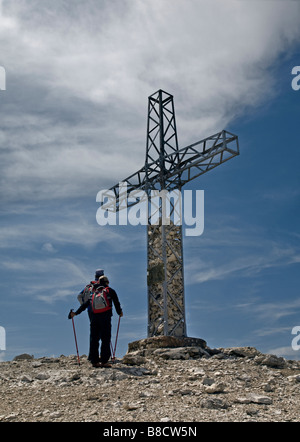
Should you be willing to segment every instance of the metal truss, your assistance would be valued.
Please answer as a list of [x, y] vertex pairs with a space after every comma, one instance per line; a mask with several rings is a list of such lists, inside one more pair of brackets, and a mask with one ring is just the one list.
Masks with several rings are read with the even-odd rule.
[[[147, 140], [145, 165], [139, 170], [103, 194], [102, 210], [118, 211], [132, 206], [146, 199], [148, 203], [147, 252], [148, 317], [148, 337], [160, 335], [182, 337], [186, 336], [186, 329], [184, 287], [183, 256], [182, 225], [174, 221], [177, 214], [181, 221], [181, 202], [180, 198], [169, 201], [170, 210], [166, 214], [164, 192], [180, 192], [183, 185], [222, 164], [239, 154], [238, 137], [230, 132], [223, 130], [211, 136], [183, 148], [179, 149], [178, 145], [173, 96], [159, 89], [148, 98]], [[157, 195], [157, 206], [153, 211], [153, 200], [150, 196]]]

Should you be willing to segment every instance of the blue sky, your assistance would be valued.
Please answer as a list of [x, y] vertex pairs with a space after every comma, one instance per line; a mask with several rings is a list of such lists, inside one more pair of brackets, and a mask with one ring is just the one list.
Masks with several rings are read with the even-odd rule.
[[[145, 160], [147, 97], [160, 88], [174, 95], [179, 145], [183, 147], [225, 128], [239, 136], [240, 155], [187, 185], [184, 189], [205, 190], [205, 229], [200, 237], [184, 237], [185, 294], [188, 335], [205, 339], [210, 347], [253, 346], [262, 351], [299, 359], [300, 352], [292, 349], [292, 328], [300, 325], [299, 269], [299, 126], [300, 92], [292, 89], [292, 68], [300, 65], [300, 3], [293, 1], [242, 1], [156, 0], [70, 1], [5, 0], [0, 2], [0, 64], [6, 71], [6, 91], [0, 91], [1, 205], [0, 325], [6, 330], [6, 351], [0, 351], [0, 360], [9, 360], [18, 354], [26, 352], [36, 357], [75, 353], [72, 323], [66, 319], [70, 308], [78, 308], [77, 294], [92, 277], [96, 268], [103, 267], [119, 297], [124, 311], [116, 355], [124, 355], [130, 342], [147, 336], [146, 231], [144, 226], [99, 226], [96, 221], [97, 191], [111, 187], [143, 166]], [[88, 352], [89, 323], [85, 312], [75, 319], [80, 354]], [[118, 319], [114, 314], [113, 333]]]

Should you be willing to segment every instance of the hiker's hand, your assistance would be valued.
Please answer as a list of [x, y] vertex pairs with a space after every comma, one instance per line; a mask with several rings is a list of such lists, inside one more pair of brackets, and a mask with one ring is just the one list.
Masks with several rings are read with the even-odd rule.
[[121, 312], [119, 316], [122, 317], [123, 317], [123, 312]]
[[72, 311], [69, 313], [69, 319], [74, 318], [72, 317], [76, 316], [76, 313]]

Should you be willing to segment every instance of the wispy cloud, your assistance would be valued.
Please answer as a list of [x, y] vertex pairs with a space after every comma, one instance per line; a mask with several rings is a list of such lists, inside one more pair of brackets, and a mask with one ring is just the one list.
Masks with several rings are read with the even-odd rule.
[[[91, 277], [96, 265], [103, 261], [122, 288], [126, 286], [126, 297], [146, 292], [145, 277], [139, 274], [137, 253], [146, 249], [145, 230], [101, 228], [96, 224], [96, 195], [99, 190], [110, 187], [142, 166], [145, 159], [147, 97], [159, 88], [174, 94], [179, 142], [183, 146], [223, 128], [274, 96], [281, 85], [274, 86], [274, 67], [280, 57], [288, 57], [300, 36], [300, 3], [294, 2], [271, 2], [238, 2], [234, 0], [164, 0], [74, 0], [43, 2], [39, 0], [0, 0], [0, 24], [1, 64], [6, 69], [6, 92], [1, 94], [0, 119], [0, 188], [2, 227], [0, 234], [0, 246], [2, 253], [1, 306], [6, 303], [12, 280], [17, 277], [30, 299], [38, 300], [35, 311], [41, 312], [53, 303], [68, 299]], [[233, 215], [231, 220], [216, 220], [214, 232], [186, 242], [188, 254], [185, 260], [186, 284], [199, 285], [216, 281], [223, 283], [239, 278], [259, 277], [269, 269], [289, 268], [299, 262], [299, 250], [290, 237], [287, 241], [265, 239], [263, 228], [245, 226], [245, 216], [236, 221]], [[257, 317], [270, 320], [269, 329], [277, 326], [270, 318], [288, 319], [297, 303], [267, 303], [250, 286], [260, 307], [256, 311], [253, 297], [247, 303]], [[245, 301], [232, 296], [231, 306], [237, 312], [247, 312]], [[201, 307], [229, 309], [225, 304], [211, 305], [204, 300]], [[266, 188], [261, 198], [274, 201], [276, 196]], [[138, 331], [144, 327], [136, 316], [132, 314], [131, 320], [138, 323]], [[136, 334], [131, 325], [123, 331], [129, 336]], [[135, 254], [133, 262], [128, 257], [134, 250]], [[121, 255], [126, 252], [126, 267]]]
[[39, 215], [29, 214], [14, 216], [14, 223], [5, 226], [0, 229], [0, 249], [19, 250], [30, 250], [35, 251], [42, 250], [49, 253], [59, 250], [60, 248], [68, 245], [79, 246], [86, 250], [101, 244], [109, 244], [110, 250], [116, 250], [120, 253], [134, 249], [137, 250], [141, 247], [145, 248], [143, 230], [137, 228], [125, 227], [125, 231], [113, 226], [99, 226], [96, 222], [96, 212], [98, 208], [95, 201], [94, 209], [91, 207], [89, 212], [87, 212], [84, 205], [76, 210], [69, 207], [64, 211], [48, 208], [49, 214], [45, 211]]
[[[284, 318], [290, 317], [291, 322], [290, 331], [295, 324], [294, 322], [299, 314], [300, 306], [300, 298], [296, 299], [288, 300], [283, 302], [277, 300], [273, 302], [265, 302], [262, 300], [259, 302], [252, 303], [251, 308], [247, 308], [252, 314], [256, 315], [258, 319], [262, 322], [270, 324], [271, 323], [275, 323], [281, 319]], [[260, 331], [261, 335], [267, 331]], [[281, 327], [279, 331], [284, 331]], [[275, 331], [278, 332], [278, 329]]]
[[[193, 278], [190, 282], [194, 282], [201, 283], [209, 281], [227, 279], [235, 276], [238, 274], [239, 277], [249, 277], [264, 272], [264, 270], [277, 267], [281, 267], [300, 262], [300, 256], [294, 251], [282, 249], [282, 254], [279, 257], [277, 252], [271, 251], [263, 255], [255, 255], [237, 258], [230, 260], [224, 264], [218, 264], [211, 262], [204, 262], [203, 259], [200, 263], [194, 263], [194, 268], [198, 264], [198, 268], [202, 269], [195, 272]], [[190, 269], [188, 273], [192, 273]]]
[[291, 346], [287, 346], [275, 348], [270, 348], [266, 353], [270, 354], [274, 354], [278, 356], [284, 357], [288, 359], [294, 359], [299, 360], [300, 356], [300, 352], [298, 351], [293, 350], [292, 346], [290, 345]]
[[188, 283], [200, 283], [217, 280], [223, 280], [237, 276], [246, 278], [261, 274], [266, 270], [278, 267], [286, 267], [300, 262], [300, 251], [295, 242], [291, 240], [291, 232], [282, 233], [282, 240], [273, 240], [259, 227], [256, 232], [254, 227], [245, 226], [241, 228], [232, 228], [224, 224], [222, 229], [215, 229], [206, 239], [204, 235], [195, 246], [189, 245], [190, 256], [188, 257], [186, 269], [188, 274]]
[[261, 102], [273, 92], [271, 72], [268, 68], [277, 56], [285, 51], [299, 39], [299, 4], [290, 1], [288, 9], [284, 3], [263, 2], [258, 8], [254, 2], [216, 1], [122, 1], [114, 2], [90, 0], [85, 2], [71, 1], [72, 7], [68, 7], [68, 2], [53, 1], [49, 3], [32, 0], [2, 1], [0, 40], [2, 49], [2, 61], [7, 71], [7, 87], [1, 112], [2, 182], [2, 200], [48, 200], [84, 196], [114, 183], [143, 165], [145, 152], [146, 97], [159, 88], [175, 93], [180, 144], [189, 144], [191, 132], [200, 139], [203, 135], [222, 128], [248, 108]]
[[266, 327], [255, 330], [253, 333], [256, 336], [265, 337], [283, 334], [286, 334], [287, 332], [291, 333], [291, 329], [293, 329], [289, 326], [285, 326], [283, 327]]

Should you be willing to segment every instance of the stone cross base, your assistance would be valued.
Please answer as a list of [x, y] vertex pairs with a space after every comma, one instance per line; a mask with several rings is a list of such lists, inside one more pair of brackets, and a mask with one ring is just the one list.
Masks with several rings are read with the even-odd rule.
[[207, 344], [205, 340], [199, 338], [185, 337], [180, 338], [171, 336], [157, 336], [153, 337], [147, 338], [135, 341], [128, 344], [128, 353], [140, 350], [154, 349], [163, 348], [190, 347], [199, 347], [204, 349], [207, 348]]

